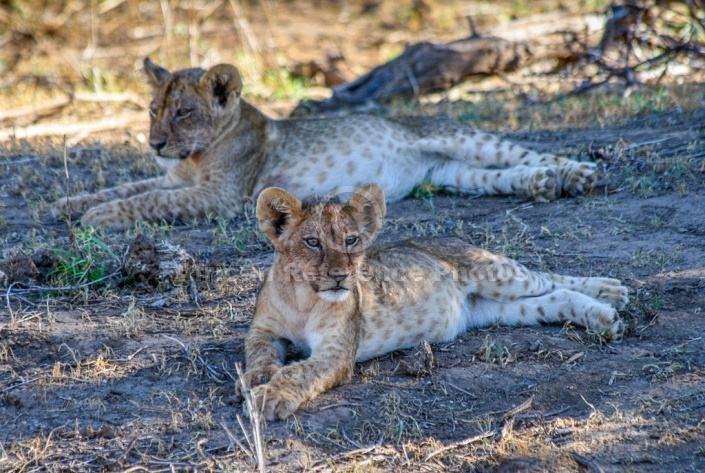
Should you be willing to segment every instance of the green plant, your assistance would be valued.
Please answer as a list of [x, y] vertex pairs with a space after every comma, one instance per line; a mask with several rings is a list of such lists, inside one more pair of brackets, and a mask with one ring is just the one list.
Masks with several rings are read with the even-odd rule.
[[445, 192], [445, 187], [441, 185], [436, 185], [431, 183], [432, 171], [429, 171], [426, 175], [421, 183], [413, 188], [409, 195], [409, 197], [417, 199], [422, 199], [427, 200], [431, 198], [435, 195], [441, 194]]
[[494, 340], [488, 335], [487, 335], [480, 350], [480, 353], [485, 363], [495, 363], [505, 367], [516, 360], [515, 355], [512, 355], [508, 347]]
[[97, 237], [94, 228], [90, 227], [75, 232], [75, 243], [70, 249], [56, 248], [51, 250], [57, 257], [55, 268], [50, 274], [61, 285], [67, 285], [76, 286], [88, 283], [95, 283], [104, 279], [107, 274], [106, 270], [111, 261], [119, 265], [120, 259], [106, 244]]
[[406, 438], [416, 438], [421, 436], [421, 428], [414, 416], [419, 413], [410, 411], [415, 410], [410, 403], [404, 401], [397, 391], [391, 391], [390, 393], [383, 395], [380, 401], [383, 411], [385, 429], [382, 434], [384, 439], [391, 442], [399, 443]]
[[263, 84], [271, 90], [273, 100], [302, 100], [306, 95], [306, 85], [302, 79], [293, 77], [288, 70], [281, 68], [270, 69], [265, 72], [263, 79]]
[[[255, 209], [253, 204], [246, 204], [243, 213], [244, 221], [238, 228], [233, 231], [229, 240], [237, 252], [243, 255], [253, 252], [260, 252], [270, 247], [269, 241], [263, 233], [259, 229], [255, 215]], [[220, 228], [218, 232], [223, 233], [226, 229]]]

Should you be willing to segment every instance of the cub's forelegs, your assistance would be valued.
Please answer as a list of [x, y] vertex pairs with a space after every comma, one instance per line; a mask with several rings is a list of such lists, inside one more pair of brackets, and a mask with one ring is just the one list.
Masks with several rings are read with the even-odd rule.
[[244, 202], [242, 197], [223, 192], [218, 186], [206, 186], [202, 185], [180, 189], [168, 190], [156, 190], [136, 195], [126, 199], [114, 200], [100, 204], [89, 209], [81, 219], [82, 225], [89, 226], [102, 227], [108, 230], [122, 230], [133, 226], [136, 221], [157, 222], [161, 220], [177, 220], [186, 221], [211, 215], [226, 218], [242, 212]]
[[[123, 199], [150, 191], [167, 187], [167, 182], [164, 176], [131, 183], [129, 183], [103, 190], [93, 194], [69, 197], [71, 213], [82, 214], [88, 209], [97, 205], [119, 199]], [[69, 206], [65, 197], [57, 200], [51, 206], [52, 217], [57, 218], [68, 213]]]
[[351, 320], [338, 314], [319, 314], [320, 318], [308, 321], [307, 328], [308, 333], [306, 337], [311, 345], [311, 355], [306, 359], [282, 367], [285, 354], [280, 344], [281, 330], [286, 327], [286, 322], [272, 314], [265, 308], [258, 307], [250, 330], [245, 341], [246, 359], [246, 368], [244, 384], [251, 389], [254, 405], [268, 420], [283, 419], [295, 412], [302, 403], [333, 387], [347, 382], [352, 377], [357, 347], [357, 332]]

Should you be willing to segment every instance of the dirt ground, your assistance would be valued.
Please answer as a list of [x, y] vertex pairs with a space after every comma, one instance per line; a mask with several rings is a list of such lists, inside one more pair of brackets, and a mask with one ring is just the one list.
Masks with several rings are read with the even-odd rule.
[[[452, 343], [432, 345], [435, 361], [430, 374], [410, 375], [402, 368], [417, 355], [409, 349], [358, 365], [352, 382], [320, 395], [286, 421], [266, 423], [263, 434], [267, 471], [705, 472], [705, 121], [705, 86], [694, 81], [634, 91], [602, 90], [588, 96], [536, 107], [508, 82], [479, 85], [486, 92], [470, 96], [469, 88], [415, 107], [415, 113], [447, 113], [537, 150], [563, 153], [600, 164], [601, 180], [592, 194], [541, 205], [515, 198], [434, 195], [390, 205], [380, 241], [421, 236], [457, 236], [476, 245], [510, 256], [534, 269], [581, 276], [607, 276], [621, 279], [630, 289], [631, 304], [622, 314], [628, 327], [623, 341], [606, 345], [573, 325], [471, 330]], [[211, 220], [170, 225], [140, 225], [126, 233], [106, 234], [72, 227], [77, 242], [71, 243], [67, 223], [50, 219], [47, 204], [65, 194], [66, 178], [61, 137], [5, 140], [0, 151], [0, 471], [255, 471], [249, 438], [253, 431], [247, 420], [237, 421], [243, 407], [234, 395], [235, 363], [244, 363], [243, 341], [263, 274], [271, 263], [272, 249], [259, 233], [251, 211], [232, 221]], [[72, 192], [90, 191], [159, 173], [140, 137], [145, 134], [147, 94], [141, 94], [139, 107], [122, 104], [140, 122], [90, 137], [71, 135], [66, 155]], [[101, 108], [80, 114], [73, 108], [38, 122], [44, 125], [99, 115]], [[388, 113], [405, 113], [404, 105]]]

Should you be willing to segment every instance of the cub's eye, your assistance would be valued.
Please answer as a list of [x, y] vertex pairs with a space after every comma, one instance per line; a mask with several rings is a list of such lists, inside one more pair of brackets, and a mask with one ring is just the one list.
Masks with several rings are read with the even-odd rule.
[[156, 118], [157, 113], [156, 106], [153, 102], [150, 106], [149, 112], [151, 117], [154, 118]]
[[192, 114], [192, 109], [183, 108], [176, 110], [176, 115], [175, 115], [177, 119], [182, 119], [187, 117]]
[[359, 237], [357, 236], [348, 236], [345, 240], [345, 244], [348, 246], [352, 246], [356, 245], [359, 241]]
[[310, 237], [312, 238], [307, 238], [304, 240], [305, 244], [311, 248], [312, 248], [316, 249], [320, 247], [320, 241], [316, 238]]

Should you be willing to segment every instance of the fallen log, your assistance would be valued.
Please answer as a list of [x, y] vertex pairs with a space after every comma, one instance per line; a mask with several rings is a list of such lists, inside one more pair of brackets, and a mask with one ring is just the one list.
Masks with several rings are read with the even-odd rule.
[[603, 15], [554, 14], [537, 16], [514, 22], [483, 35], [474, 34], [469, 37], [444, 44], [423, 42], [409, 45], [400, 56], [376, 68], [354, 81], [335, 87], [331, 98], [320, 101], [310, 100], [301, 102], [291, 115], [302, 115], [329, 111], [344, 107], [354, 107], [383, 102], [394, 96], [417, 96], [421, 94], [445, 90], [473, 76], [478, 77], [513, 71], [531, 64], [539, 60], [554, 59], [562, 63], [578, 61], [575, 51], [576, 44], [589, 48], [599, 46], [606, 19]]

